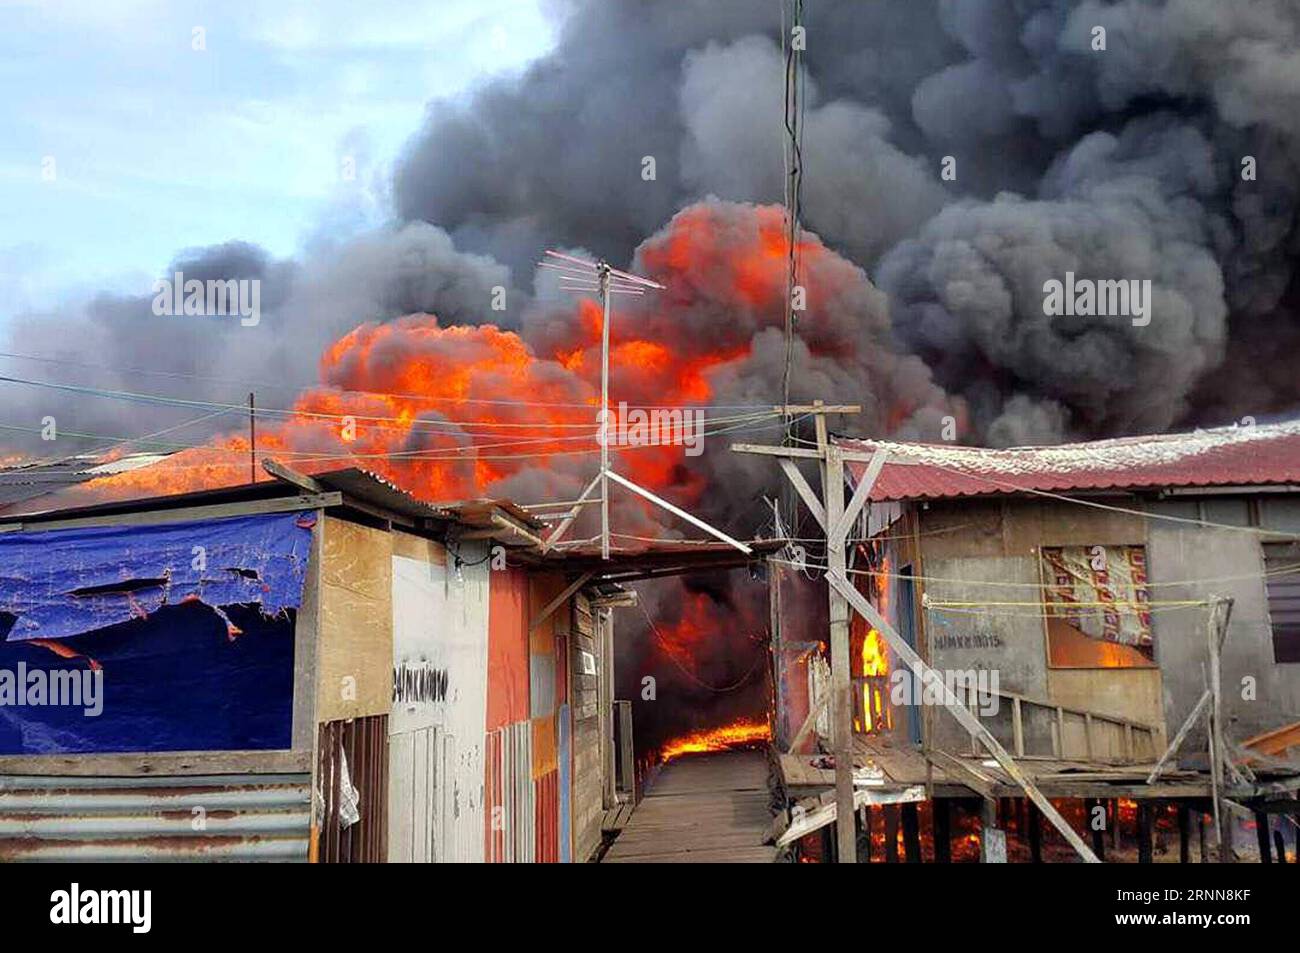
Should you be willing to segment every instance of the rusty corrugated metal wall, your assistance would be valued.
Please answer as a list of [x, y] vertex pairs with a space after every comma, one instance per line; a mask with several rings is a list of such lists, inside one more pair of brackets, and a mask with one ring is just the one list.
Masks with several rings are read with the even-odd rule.
[[152, 777], [0, 776], [0, 862], [33, 861], [95, 862], [166, 861], [307, 861], [310, 820], [310, 775], [303, 773], [276, 775], [156, 776]]
[[485, 771], [487, 820], [486, 843], [486, 861], [499, 863], [534, 862], [536, 843], [534, 793], [531, 768], [532, 752], [531, 722], [523, 721], [488, 733]]
[[[343, 721], [330, 722], [320, 726], [317, 782], [323, 802], [318, 821], [316, 860], [323, 863], [382, 862], [387, 861], [388, 767], [388, 717], [384, 714]], [[345, 827], [342, 820], [345, 781], [356, 789], [358, 820]]]

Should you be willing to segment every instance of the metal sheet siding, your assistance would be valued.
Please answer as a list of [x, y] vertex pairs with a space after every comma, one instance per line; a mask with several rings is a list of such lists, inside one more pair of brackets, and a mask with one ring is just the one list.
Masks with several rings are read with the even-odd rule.
[[528, 720], [489, 732], [487, 740], [487, 761], [485, 778], [487, 787], [485, 845], [488, 862], [505, 863], [530, 862], [534, 861], [536, 844], [533, 782], [531, 769], [532, 727]]
[[0, 776], [0, 862], [36, 861], [61, 862], [204, 861], [307, 861], [310, 820], [310, 775], [303, 773], [279, 775], [235, 775], [146, 777]]

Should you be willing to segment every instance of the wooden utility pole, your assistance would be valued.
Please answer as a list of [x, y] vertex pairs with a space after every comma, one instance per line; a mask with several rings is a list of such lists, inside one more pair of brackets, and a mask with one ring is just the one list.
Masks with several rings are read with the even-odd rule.
[[[849, 605], [833, 587], [828, 586], [831, 660], [831, 712], [832, 746], [835, 762], [835, 781], [837, 812], [837, 855], [842, 863], [856, 862], [856, 833], [851, 820], [854, 815], [851, 658], [850, 647]], [[838, 526], [845, 510], [843, 461], [839, 447], [829, 443], [826, 413], [860, 413], [861, 407], [856, 405], [825, 405], [819, 400], [810, 405], [786, 405], [779, 409], [786, 415], [813, 414], [824, 504], [822, 521], [827, 528]], [[845, 547], [832, 545], [827, 550], [828, 571], [842, 573], [847, 569]], [[802, 496], [807, 486], [805, 482], [800, 490]]]

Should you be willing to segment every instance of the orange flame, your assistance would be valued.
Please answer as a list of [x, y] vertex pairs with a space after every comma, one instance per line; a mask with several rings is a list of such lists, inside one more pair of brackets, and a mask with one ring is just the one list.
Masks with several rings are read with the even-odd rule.
[[723, 726], [696, 731], [668, 742], [660, 751], [660, 761], [666, 762], [688, 754], [722, 751], [764, 743], [770, 740], [770, 727], [766, 721], [748, 720], [738, 720]]

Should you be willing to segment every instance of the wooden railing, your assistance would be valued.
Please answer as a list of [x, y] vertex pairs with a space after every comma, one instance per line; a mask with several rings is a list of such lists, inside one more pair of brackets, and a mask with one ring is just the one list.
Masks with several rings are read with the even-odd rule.
[[[1034, 698], [1012, 692], [972, 689], [967, 695], [967, 707], [980, 718], [980, 699], [992, 696], [1011, 702], [1011, 735], [1009, 749], [1016, 758], [1046, 758], [1104, 763], [1132, 763], [1153, 761], [1160, 754], [1161, 727], [1109, 714]], [[1027, 708], [1051, 712], [1050, 733], [1051, 752], [1028, 752], [1026, 744], [1025, 715]], [[972, 754], [982, 755], [978, 741], [972, 736]]]
[[[1018, 693], [958, 685], [955, 689], [970, 711], [981, 719], [1013, 756], [1025, 759], [1047, 759], [1117, 764], [1153, 762], [1161, 752], [1162, 727], [1123, 717], [1031, 697]], [[862, 726], [868, 723], [878, 727], [886, 721], [891, 707], [889, 677], [859, 677], [852, 678], [855, 733], [866, 734]], [[1010, 711], [1009, 731], [981, 711], [991, 695], [999, 698], [999, 713], [1007, 707]], [[1030, 732], [1026, 726], [1034, 711], [1049, 712], [1049, 731]], [[971, 753], [977, 756], [987, 754], [972, 735]], [[894, 711], [892, 728], [899, 727], [900, 712]], [[1030, 735], [1037, 735], [1039, 746], [1029, 744]]]

